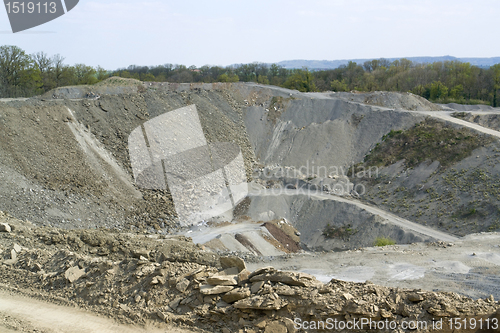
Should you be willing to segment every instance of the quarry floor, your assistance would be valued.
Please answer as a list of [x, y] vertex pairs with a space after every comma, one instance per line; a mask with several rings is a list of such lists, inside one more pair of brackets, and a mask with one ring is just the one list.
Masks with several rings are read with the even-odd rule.
[[426, 244], [422, 243], [366, 248], [341, 252], [305, 253], [295, 255], [291, 258], [267, 258], [264, 262], [252, 263], [248, 264], [250, 268], [254, 269], [270, 265], [283, 270], [293, 270], [308, 273], [313, 275], [323, 282], [329, 281], [333, 278], [347, 281], [360, 282], [369, 281], [379, 285], [395, 287], [422, 289], [426, 290], [456, 292], [474, 298], [479, 298], [493, 295], [496, 299], [500, 298], [500, 291], [498, 287], [500, 283], [500, 234], [496, 233], [470, 235], [452, 243], [440, 242]]

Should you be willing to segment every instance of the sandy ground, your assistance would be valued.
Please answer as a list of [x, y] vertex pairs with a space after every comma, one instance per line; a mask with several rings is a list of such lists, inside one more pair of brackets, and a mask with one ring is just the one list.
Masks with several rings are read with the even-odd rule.
[[0, 331], [4, 333], [19, 332], [64, 333], [111, 333], [115, 332], [126, 333], [160, 333], [164, 332], [181, 333], [198, 332], [193, 330], [181, 329], [176, 327], [152, 328], [145, 328], [122, 325], [109, 318], [99, 317], [94, 314], [77, 309], [40, 301], [30, 298], [16, 296], [0, 290]]

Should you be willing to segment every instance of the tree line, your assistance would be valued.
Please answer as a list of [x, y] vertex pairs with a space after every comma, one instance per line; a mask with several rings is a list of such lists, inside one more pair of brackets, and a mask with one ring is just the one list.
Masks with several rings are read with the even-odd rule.
[[64, 57], [58, 54], [51, 56], [43, 52], [39, 52], [34, 54], [28, 54], [23, 50], [16, 46], [0, 46], [0, 98], [30, 97], [41, 94], [57, 87], [75, 85], [90, 84], [94, 84], [109, 77], [109, 72], [100, 67], [95, 68], [84, 64], [77, 64], [70, 66], [64, 63]]
[[61, 55], [50, 56], [43, 52], [28, 55], [17, 46], [0, 46], [0, 97], [28, 97], [40, 94], [60, 86], [87, 84], [94, 84], [111, 76], [117, 76], [145, 81], [190, 83], [195, 82], [253, 82], [278, 86], [306, 92], [317, 91], [360, 91], [365, 92], [381, 90], [390, 91], [411, 92], [434, 102], [472, 104], [482, 103], [496, 106], [500, 105], [498, 94], [500, 87], [500, 64], [485, 68], [457, 61], [438, 62], [426, 64], [416, 63], [404, 58], [392, 62], [386, 59], [376, 59], [359, 64], [352, 62], [331, 70], [287, 69], [276, 64], [251, 63], [224, 67], [207, 65], [202, 67], [167, 64], [155, 66], [131, 66], [112, 71], [108, 71], [99, 66], [95, 68], [84, 64], [66, 65]]
[[500, 64], [485, 68], [474, 66], [469, 63], [454, 61], [436, 62], [428, 64], [415, 63], [405, 58], [390, 62], [386, 59], [379, 59], [367, 61], [361, 65], [354, 62], [350, 62], [335, 69], [311, 71], [307, 69], [287, 69], [275, 64], [252, 63], [225, 67], [213, 66], [204, 66], [200, 68], [169, 64], [149, 67], [145, 66], [132, 66], [114, 71], [113, 75], [145, 81], [179, 82], [254, 82], [264, 84], [269, 84], [305, 92], [320, 91], [333, 91], [337, 92], [354, 91], [368, 92], [380, 90], [387, 91], [412, 92], [434, 102], [448, 103], [452, 102], [464, 104], [486, 104], [496, 106], [500, 105], [497, 94], [500, 87]]

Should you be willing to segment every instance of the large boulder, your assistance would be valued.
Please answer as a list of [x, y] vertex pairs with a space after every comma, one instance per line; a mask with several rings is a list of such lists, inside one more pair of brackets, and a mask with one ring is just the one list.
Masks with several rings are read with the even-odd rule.
[[219, 260], [221, 265], [223, 269], [235, 267], [238, 268], [238, 272], [240, 272], [245, 269], [246, 269], [246, 265], [244, 261], [240, 258], [235, 256], [227, 256], [225, 257], [221, 257]]
[[276, 282], [280, 282], [289, 285], [293, 286], [310, 287], [319, 287], [323, 284], [313, 276], [305, 273], [280, 271], [272, 269], [267, 269], [258, 274], [253, 275], [255, 272], [250, 275], [250, 282], [267, 281]]

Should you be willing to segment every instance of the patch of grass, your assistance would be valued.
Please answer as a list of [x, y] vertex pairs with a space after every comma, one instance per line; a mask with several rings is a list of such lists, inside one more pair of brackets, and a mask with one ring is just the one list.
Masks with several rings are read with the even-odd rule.
[[489, 232], [500, 231], [500, 220], [498, 219], [488, 227], [488, 230]]
[[396, 243], [394, 240], [388, 237], [379, 237], [375, 239], [374, 246], [380, 246], [395, 245]]
[[454, 112], [450, 115], [453, 117], [461, 119], [465, 119], [469, 114], [468, 112]]
[[405, 158], [407, 167], [413, 167], [427, 160], [434, 161], [438, 160], [443, 167], [447, 167], [471, 155], [472, 151], [477, 148], [493, 141], [494, 139], [487, 136], [479, 135], [465, 128], [455, 128], [433, 119], [429, 118], [405, 131], [392, 131], [383, 137], [381, 143], [374, 148], [370, 154], [365, 157], [365, 164], [369, 166], [387, 166]]
[[448, 97], [443, 99], [439, 99], [429, 100], [434, 103], [446, 104], [453, 103], [467, 105], [490, 105], [492, 104], [488, 101], [487, 101], [476, 99], [454, 98]]
[[485, 217], [487, 214], [477, 209], [477, 208], [473, 206], [469, 206], [469, 207], [458, 209], [452, 216], [452, 218], [469, 219], [475, 217]]

